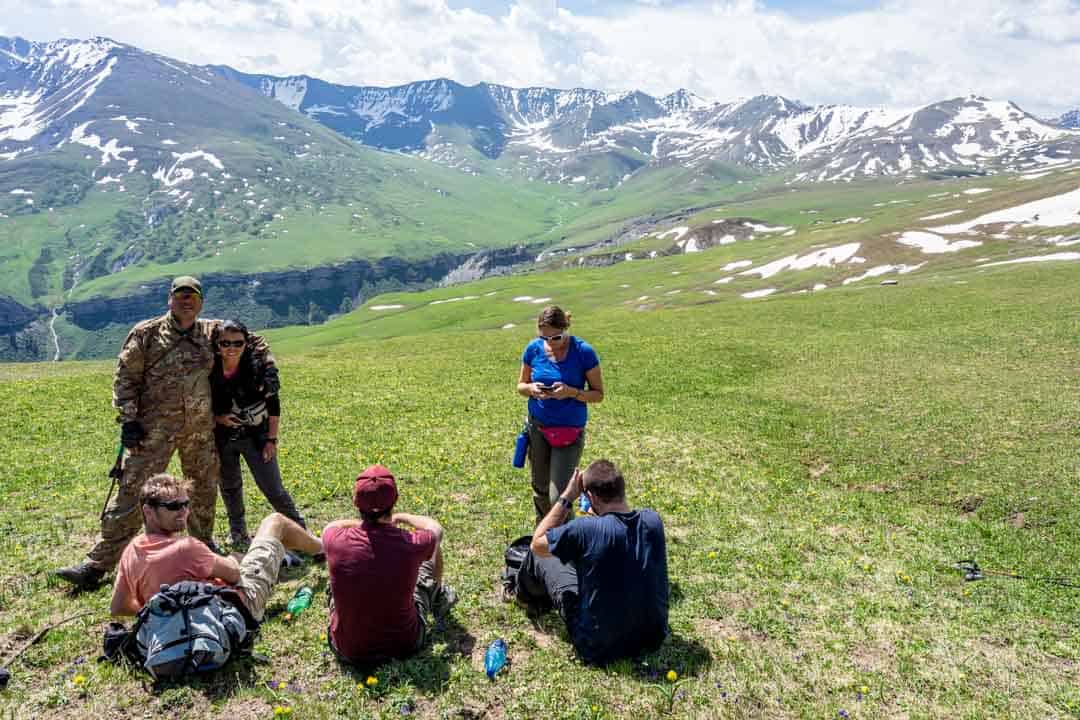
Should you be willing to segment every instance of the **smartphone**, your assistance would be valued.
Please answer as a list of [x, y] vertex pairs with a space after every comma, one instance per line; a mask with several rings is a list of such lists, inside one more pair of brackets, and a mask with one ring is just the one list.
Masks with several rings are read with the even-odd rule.
[[551, 392], [555, 390], [555, 385], [550, 385], [541, 384], [537, 386], [543, 392]]

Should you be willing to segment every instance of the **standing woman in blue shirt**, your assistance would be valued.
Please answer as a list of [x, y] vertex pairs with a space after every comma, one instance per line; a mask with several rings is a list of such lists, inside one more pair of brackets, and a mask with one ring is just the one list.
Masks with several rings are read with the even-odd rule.
[[544, 518], [571, 478], [579, 462], [585, 443], [585, 427], [588, 416], [587, 403], [600, 403], [604, 396], [602, 376], [598, 356], [591, 346], [579, 338], [569, 334], [570, 314], [553, 305], [543, 309], [537, 320], [538, 336], [525, 347], [517, 388], [518, 393], [528, 398], [529, 461], [537, 522]]

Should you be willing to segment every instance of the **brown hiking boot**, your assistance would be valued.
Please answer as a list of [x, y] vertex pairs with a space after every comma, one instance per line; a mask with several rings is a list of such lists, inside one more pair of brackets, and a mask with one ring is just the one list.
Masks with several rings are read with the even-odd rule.
[[79, 589], [84, 590], [90, 590], [96, 588], [101, 582], [105, 575], [105, 571], [99, 569], [84, 561], [74, 566], [57, 569], [54, 574], [58, 577]]

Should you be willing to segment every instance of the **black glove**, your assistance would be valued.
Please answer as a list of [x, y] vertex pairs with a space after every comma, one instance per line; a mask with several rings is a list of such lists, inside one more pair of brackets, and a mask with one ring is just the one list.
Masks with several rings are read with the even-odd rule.
[[129, 449], [133, 449], [139, 446], [146, 434], [144, 429], [139, 421], [128, 421], [123, 423], [121, 434], [121, 442], [123, 446]]

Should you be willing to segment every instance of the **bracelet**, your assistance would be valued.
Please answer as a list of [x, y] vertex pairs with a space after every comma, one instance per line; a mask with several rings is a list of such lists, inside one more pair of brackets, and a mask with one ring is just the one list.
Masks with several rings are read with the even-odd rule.
[[560, 495], [558, 499], [559, 504], [567, 511], [572, 510], [572, 503], [564, 497]]

